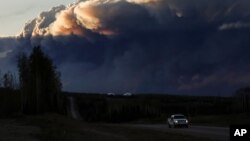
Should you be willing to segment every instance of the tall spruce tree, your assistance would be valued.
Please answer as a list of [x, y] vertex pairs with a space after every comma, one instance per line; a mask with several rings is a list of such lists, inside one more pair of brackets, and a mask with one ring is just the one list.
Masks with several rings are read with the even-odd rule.
[[32, 52], [30, 56], [26, 58], [26, 55], [21, 55], [18, 60], [19, 75], [20, 85], [22, 95], [23, 111], [25, 113], [37, 113], [57, 111], [59, 107], [60, 94], [61, 88], [60, 76], [58, 72], [57, 73], [56, 68], [53, 64], [52, 60], [47, 56], [44, 53], [41, 49], [41, 47], [37, 46], [39, 47], [34, 47]]
[[21, 94], [22, 106], [22, 112], [27, 113], [31, 112], [33, 107], [32, 108], [31, 100], [32, 94], [31, 96], [30, 86], [31, 88], [30, 81], [30, 74], [29, 61], [27, 55], [23, 53], [18, 56], [18, 62], [19, 80], [19, 85]]

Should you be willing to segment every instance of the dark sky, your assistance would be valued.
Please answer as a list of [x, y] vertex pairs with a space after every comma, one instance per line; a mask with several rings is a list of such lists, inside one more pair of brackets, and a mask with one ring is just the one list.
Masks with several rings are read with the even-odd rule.
[[62, 74], [62, 78], [64, 90], [70, 91], [87, 92], [108, 92], [123, 93], [127, 92], [138, 93], [161, 93], [207, 95], [223, 95], [225, 96], [233, 94], [236, 89], [250, 85], [250, 1], [246, 0], [126, 0], [115, 1], [109, 0], [92, 0], [88, 1], [80, 1], [66, 7], [62, 6], [54, 7], [49, 11], [43, 12], [36, 18], [28, 22], [20, 35], [16, 37], [0, 38], [0, 66], [2, 71], [11, 70], [15, 71], [15, 57], [18, 52], [29, 52], [34, 45], [41, 45], [46, 53], [53, 59], [59, 70]]

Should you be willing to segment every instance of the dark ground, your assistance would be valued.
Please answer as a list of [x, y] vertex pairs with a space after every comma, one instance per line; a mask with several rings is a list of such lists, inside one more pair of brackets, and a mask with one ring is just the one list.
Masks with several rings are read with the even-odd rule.
[[127, 127], [117, 124], [110, 124], [96, 123], [92, 124], [79, 121], [73, 120], [67, 117], [55, 114], [46, 114], [48, 115], [30, 116], [23, 116], [10, 119], [0, 119], [0, 141], [14, 141], [18, 140], [33, 141], [41, 140], [42, 141], [83, 141], [81, 140], [88, 141], [179, 141], [177, 140], [186, 141], [210, 141], [208, 139], [186, 135], [177, 134], [169, 133], [158, 131], [151, 129], [136, 127]]

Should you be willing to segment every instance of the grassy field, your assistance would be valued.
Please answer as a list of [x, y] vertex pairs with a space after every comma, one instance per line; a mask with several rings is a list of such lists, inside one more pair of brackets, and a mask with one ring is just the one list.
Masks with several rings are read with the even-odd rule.
[[[154, 130], [135, 127], [125, 127], [117, 125], [98, 123], [92, 124], [86, 123], [79, 121], [72, 120], [66, 117], [54, 114], [49, 114], [51, 115], [27, 116], [11, 120], [13, 121], [10, 123], [17, 126], [11, 126], [14, 128], [18, 127], [22, 127], [17, 133], [13, 133], [13, 135], [19, 135], [19, 139], [23, 135], [22, 130], [27, 130], [23, 139], [28, 140], [54, 141], [80, 141], [84, 140], [85, 141], [175, 141], [179, 140], [184, 141], [210, 141], [207, 139], [190, 136], [174, 134], [156, 131]], [[2, 119], [1, 123], [3, 129], [5, 122], [6, 119]]]

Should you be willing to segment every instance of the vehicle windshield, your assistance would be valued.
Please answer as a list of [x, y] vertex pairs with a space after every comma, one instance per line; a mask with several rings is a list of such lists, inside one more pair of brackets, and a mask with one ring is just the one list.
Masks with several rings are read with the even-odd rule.
[[184, 116], [174, 116], [174, 119], [184, 119], [186, 117]]

